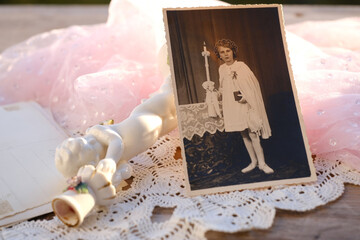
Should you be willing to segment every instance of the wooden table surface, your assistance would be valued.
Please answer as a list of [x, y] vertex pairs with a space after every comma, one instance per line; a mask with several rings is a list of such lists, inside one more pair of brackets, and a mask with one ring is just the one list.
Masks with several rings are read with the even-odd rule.
[[[208, 239], [319, 239], [360, 239], [360, 186], [346, 185], [344, 194], [337, 200], [311, 211], [303, 213], [288, 211], [277, 210], [273, 226], [267, 230], [255, 230], [230, 234], [210, 231], [205, 234]], [[83, 25], [103, 23], [106, 21], [108, 6], [104, 5], [81, 6], [75, 5], [68, 6], [46, 5], [37, 6], [31, 5], [18, 5], [14, 6], [4, 5], [0, 5], [0, 52], [10, 46], [27, 39], [29, 37], [39, 33], [57, 28], [62, 28], [74, 25]], [[285, 25], [310, 20], [330, 20], [355, 16], [360, 16], [360, 6], [305, 6], [293, 5], [284, 7]], [[171, 215], [172, 209], [166, 209], [156, 208], [153, 217], [153, 221], [164, 221]], [[40, 218], [48, 218], [53, 216], [51, 214]]]

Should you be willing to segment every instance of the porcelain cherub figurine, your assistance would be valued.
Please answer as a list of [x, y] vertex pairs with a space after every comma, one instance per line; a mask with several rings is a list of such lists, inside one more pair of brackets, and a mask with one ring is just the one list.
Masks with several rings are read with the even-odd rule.
[[[115, 197], [116, 193], [114, 185], [118, 185], [121, 181], [131, 177], [132, 170], [131, 166], [127, 163], [129, 159], [146, 150], [154, 144], [158, 138], [174, 129], [177, 125], [175, 106], [169, 77], [158, 91], [133, 110], [129, 117], [120, 123], [112, 125], [97, 125], [92, 127], [87, 130], [85, 136], [76, 138], [69, 138], [56, 148], [55, 161], [57, 169], [67, 178], [72, 178], [70, 189], [74, 190], [81, 183], [85, 183], [88, 188], [86, 192], [89, 196], [84, 200], [86, 195], [75, 193], [70, 191], [58, 197], [53, 200], [53, 208], [56, 215], [66, 224], [70, 226], [78, 226], [86, 215], [94, 205], [109, 205]], [[83, 204], [90, 204], [90, 206], [79, 207], [75, 199], [77, 197], [82, 197]]]

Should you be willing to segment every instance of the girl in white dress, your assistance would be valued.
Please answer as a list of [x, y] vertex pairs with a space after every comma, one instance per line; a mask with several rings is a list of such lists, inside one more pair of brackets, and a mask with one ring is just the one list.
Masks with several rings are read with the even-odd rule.
[[235, 60], [237, 52], [237, 47], [235, 43], [228, 39], [218, 40], [215, 46], [215, 55], [225, 63], [219, 67], [220, 85], [220, 91], [222, 95], [224, 123], [226, 132], [240, 131], [245, 145], [251, 159], [251, 164], [242, 170], [243, 173], [249, 172], [257, 166], [263, 171], [268, 174], [273, 173], [273, 169], [266, 164], [262, 147], [260, 141], [260, 136], [264, 139], [271, 137], [271, 131], [268, 120], [260, 88], [258, 81], [253, 73], [245, 63]]

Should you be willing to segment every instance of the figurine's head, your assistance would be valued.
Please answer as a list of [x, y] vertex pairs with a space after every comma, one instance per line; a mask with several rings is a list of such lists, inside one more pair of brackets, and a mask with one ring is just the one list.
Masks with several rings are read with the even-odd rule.
[[235, 43], [231, 40], [227, 39], [221, 39], [216, 42], [214, 50], [217, 57], [225, 62], [232, 62], [237, 56], [237, 52], [238, 48]]
[[86, 137], [70, 138], [67, 139], [61, 144], [56, 148], [55, 159], [55, 164], [57, 169], [67, 178], [74, 177], [77, 173], [79, 168], [85, 165], [94, 165], [98, 163], [100, 159], [101, 147], [100, 143], [91, 135], [87, 135]]

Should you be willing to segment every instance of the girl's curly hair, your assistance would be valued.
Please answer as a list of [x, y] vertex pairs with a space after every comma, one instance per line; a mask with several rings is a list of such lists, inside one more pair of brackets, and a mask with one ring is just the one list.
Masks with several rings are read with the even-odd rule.
[[215, 45], [214, 51], [216, 55], [219, 59], [221, 59], [220, 56], [218, 49], [219, 47], [223, 47], [230, 48], [233, 52], [233, 58], [236, 58], [237, 56], [237, 52], [238, 48], [237, 46], [232, 40], [228, 39], [220, 39], [222, 40], [218, 40]]

